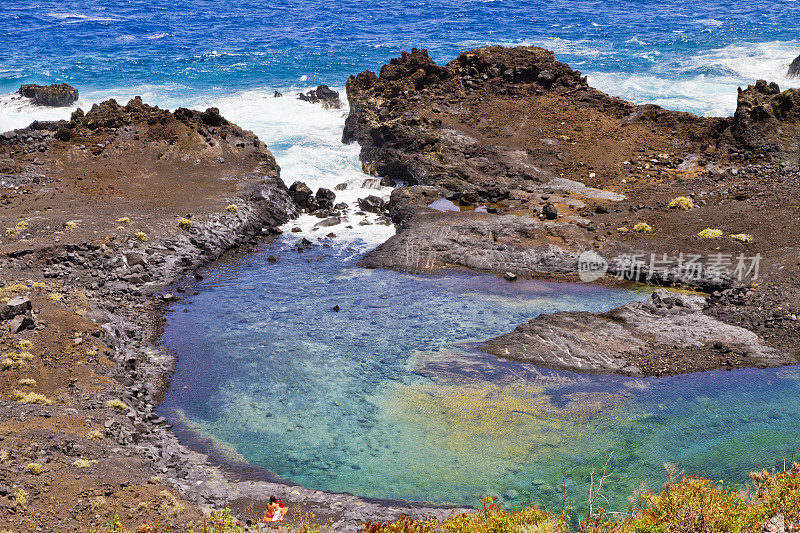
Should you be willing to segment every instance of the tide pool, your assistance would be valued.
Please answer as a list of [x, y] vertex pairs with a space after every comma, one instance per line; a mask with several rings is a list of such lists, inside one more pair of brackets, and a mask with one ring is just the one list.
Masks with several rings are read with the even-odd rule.
[[[178, 369], [160, 412], [176, 422], [178, 435], [212, 437], [226, 453], [309, 487], [373, 497], [478, 505], [483, 496], [498, 496], [509, 509], [533, 502], [558, 508], [564, 502], [580, 510], [585, 503], [590, 469], [600, 470], [613, 450], [605, 492], [615, 510], [624, 510], [632, 493], [642, 487], [657, 488], [667, 479], [666, 462], [678, 469], [744, 485], [749, 470], [779, 465], [790, 459], [800, 431], [800, 374], [797, 369], [718, 371], [664, 379], [636, 379], [549, 371], [485, 355], [474, 344], [509, 330], [538, 314], [563, 310], [602, 310], [647, 297], [649, 292], [522, 280], [512, 283], [493, 276], [461, 273], [431, 277], [354, 267], [360, 249], [345, 245], [317, 246], [301, 254], [287, 240], [207, 268], [197, 295], [185, 298], [168, 316], [164, 343], [179, 354]], [[276, 265], [266, 261], [269, 254], [280, 256]]]

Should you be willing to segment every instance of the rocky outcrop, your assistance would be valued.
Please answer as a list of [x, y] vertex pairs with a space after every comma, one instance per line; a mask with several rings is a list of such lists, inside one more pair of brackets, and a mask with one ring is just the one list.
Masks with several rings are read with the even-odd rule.
[[[601, 314], [581, 312], [564, 312], [541, 316], [517, 327], [515, 331], [489, 341], [481, 348], [499, 357], [528, 362], [542, 367], [581, 372], [612, 372], [632, 375], [673, 373], [682, 358], [691, 357], [699, 367], [708, 369], [746, 365], [778, 366], [791, 363], [793, 359], [765, 345], [762, 339], [749, 330], [721, 322], [704, 314], [707, 298], [670, 292], [658, 288], [648, 301], [632, 303]], [[671, 360], [654, 359], [651, 354], [660, 350], [674, 352]]]
[[800, 56], [798, 56], [789, 64], [787, 74], [790, 77], [796, 77], [800, 75]]
[[67, 84], [64, 83], [45, 86], [33, 84], [23, 84], [18, 91], [21, 96], [32, 99], [33, 103], [44, 106], [57, 107], [65, 107], [70, 106], [78, 101], [79, 95], [78, 90]]
[[744, 90], [739, 90], [737, 101], [737, 108], [731, 124], [731, 133], [735, 140], [749, 150], [774, 156], [784, 161], [798, 165], [798, 151], [797, 140], [800, 123], [800, 89], [789, 89], [782, 92], [776, 83], [768, 83], [764, 80], [758, 80], [755, 85], [750, 85]]
[[[406, 183], [393, 191], [387, 208], [399, 231], [363, 258], [361, 265], [423, 273], [459, 267], [517, 276], [574, 276], [582, 254], [592, 252], [603, 257], [605, 272], [622, 279], [688, 287], [717, 294], [700, 313], [758, 335], [765, 345], [798, 358], [800, 351], [792, 339], [800, 303], [792, 254], [800, 253], [800, 238], [793, 221], [798, 200], [797, 147], [797, 95], [761, 81], [740, 93], [736, 114], [727, 118], [705, 118], [652, 105], [635, 105], [590, 87], [581, 73], [556, 60], [552, 52], [534, 47], [489, 47], [465, 52], [446, 65], [437, 65], [424, 50], [415, 49], [383, 66], [378, 74], [366, 71], [347, 79], [349, 110], [342, 141], [360, 143], [363, 171]], [[642, 349], [650, 358], [642, 373], [674, 373], [728, 365], [707, 347], [671, 349], [667, 344], [644, 343]], [[745, 290], [754, 279], [735, 273], [737, 258], [771, 257], [756, 290], [730, 298], [731, 291]], [[682, 195], [693, 197], [695, 208], [686, 211], [668, 208], [673, 197]], [[704, 228], [721, 228], [719, 240], [697, 237]], [[762, 364], [757, 356], [748, 355], [731, 361], [735, 365]], [[772, 320], [768, 307], [791, 310]], [[728, 265], [716, 270], [715, 259]], [[642, 318], [643, 322], [658, 320], [655, 315]]]

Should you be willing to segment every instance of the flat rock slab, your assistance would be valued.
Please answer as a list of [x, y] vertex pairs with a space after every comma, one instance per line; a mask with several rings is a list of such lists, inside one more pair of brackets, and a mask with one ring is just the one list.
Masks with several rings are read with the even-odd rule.
[[563, 312], [541, 316], [517, 327], [515, 331], [490, 340], [481, 349], [499, 357], [530, 363], [540, 367], [589, 373], [606, 373], [610, 372], [634, 375], [658, 373], [650, 369], [659, 368], [659, 359], [681, 358], [688, 350], [700, 364], [707, 360], [697, 354], [710, 353], [710, 367], [719, 366], [719, 358], [746, 360], [748, 365], [778, 366], [791, 363], [791, 358], [766, 345], [755, 333], [740, 327], [724, 323], [703, 313], [705, 298], [701, 296], [681, 294], [658, 288], [648, 301], [631, 303], [601, 314], [582, 312]]

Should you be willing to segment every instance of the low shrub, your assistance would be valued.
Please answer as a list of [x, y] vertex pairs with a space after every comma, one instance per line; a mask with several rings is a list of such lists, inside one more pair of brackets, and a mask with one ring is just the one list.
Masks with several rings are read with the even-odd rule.
[[689, 210], [695, 207], [692, 199], [684, 196], [680, 196], [672, 199], [669, 203], [668, 207], [671, 209], [685, 210]]
[[81, 458], [73, 462], [72, 465], [76, 467], [77, 468], [87, 468], [94, 465], [98, 463], [98, 460], [89, 460]]
[[29, 495], [24, 489], [20, 488], [13, 493], [12, 498], [12, 502], [14, 506], [23, 507], [23, 508], [27, 506], [28, 499]]
[[226, 210], [230, 213], [234, 214], [238, 212], [239, 210], [238, 206], [234, 204], [231, 204], [227, 206]]
[[743, 233], [738, 233], [740, 234], [731, 234], [730, 237], [735, 240], [741, 242], [746, 243], [750, 243], [754, 240], [753, 239], [752, 235]]
[[122, 401], [118, 399], [111, 399], [106, 402], [106, 406], [109, 408], [119, 410], [125, 410], [128, 408], [127, 404]]
[[722, 230], [709, 228], [707, 228], [697, 233], [698, 237], [706, 239], [715, 239], [723, 236]]
[[652, 228], [648, 223], [644, 222], [639, 222], [633, 227], [633, 231], [638, 232], [651, 232]]
[[186, 218], [181, 218], [178, 222], [178, 227], [183, 230], [187, 231], [191, 230], [193, 226], [193, 222], [190, 220]]
[[141, 242], [147, 242], [148, 238], [147, 234], [141, 231], [134, 233], [134, 237]]
[[103, 433], [101, 430], [97, 429], [93, 429], [86, 433], [85, 437], [87, 440], [94, 441], [101, 440], [103, 437]]
[[39, 463], [33, 462], [26, 465], [24, 469], [25, 472], [31, 475], [40, 475], [43, 471], [43, 466]]
[[175, 495], [164, 489], [160, 494], [163, 499], [163, 501], [160, 507], [161, 512], [169, 516], [176, 517], [184, 510], [184, 505], [179, 501]]
[[23, 392], [15, 389], [10, 396], [13, 401], [24, 404], [30, 404], [51, 405], [52, 401], [45, 396], [41, 394], [33, 392]]
[[123, 217], [116, 219], [116, 221], [117, 223], [128, 224], [130, 223], [130, 218], [128, 217]]

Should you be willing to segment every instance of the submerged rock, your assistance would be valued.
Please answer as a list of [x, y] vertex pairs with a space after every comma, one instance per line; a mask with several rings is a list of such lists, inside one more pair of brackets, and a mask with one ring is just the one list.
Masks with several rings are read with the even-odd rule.
[[71, 105], [77, 101], [79, 97], [78, 90], [65, 83], [45, 86], [33, 84], [22, 84], [18, 92], [21, 96], [31, 98], [35, 104], [44, 106], [57, 107], [66, 107]]
[[[541, 367], [582, 372], [614, 372], [632, 375], [644, 374], [653, 375], [676, 373], [675, 360], [689, 353], [712, 369], [719, 366], [719, 346], [724, 345], [729, 347], [731, 367], [743, 357], [749, 365], [755, 362], [767, 366], [778, 366], [793, 362], [790, 357], [770, 347], [755, 333], [740, 327], [724, 323], [703, 313], [706, 297], [669, 292], [665, 289], [656, 289], [648, 301], [630, 303], [605, 313], [563, 312], [540, 316], [517, 327], [515, 331], [488, 341], [481, 349], [499, 357], [531, 363]], [[646, 353], [646, 347], [656, 348], [656, 353], [671, 353], [671, 357], [663, 358]]]
[[342, 107], [338, 92], [331, 89], [325, 84], [319, 86], [315, 89], [298, 95], [298, 99], [304, 101], [311, 103], [321, 103], [324, 108], [329, 109], [329, 108], [338, 109]]

